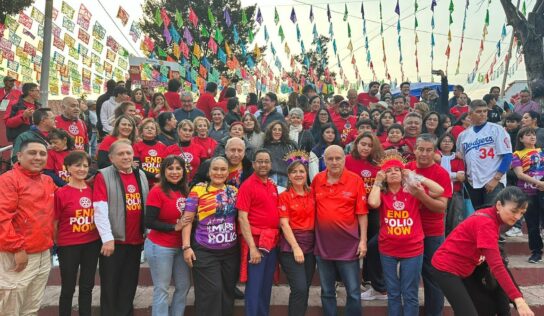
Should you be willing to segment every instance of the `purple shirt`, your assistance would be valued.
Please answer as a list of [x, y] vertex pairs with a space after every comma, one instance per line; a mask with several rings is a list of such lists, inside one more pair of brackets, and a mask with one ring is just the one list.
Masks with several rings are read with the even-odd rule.
[[522, 104], [519, 102], [515, 104], [514, 112], [519, 114], [522, 115], [527, 112], [530, 111], [534, 111], [538, 113], [541, 113], [541, 108], [540, 104], [535, 101], [531, 100], [530, 101], [524, 104]]

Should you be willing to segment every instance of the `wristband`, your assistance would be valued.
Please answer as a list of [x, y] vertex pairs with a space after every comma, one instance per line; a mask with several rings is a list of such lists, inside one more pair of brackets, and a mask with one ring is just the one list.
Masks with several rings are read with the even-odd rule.
[[188, 249], [191, 249], [191, 246], [189, 245], [184, 245], [186, 246], [182, 246], [182, 251], [184, 251]]

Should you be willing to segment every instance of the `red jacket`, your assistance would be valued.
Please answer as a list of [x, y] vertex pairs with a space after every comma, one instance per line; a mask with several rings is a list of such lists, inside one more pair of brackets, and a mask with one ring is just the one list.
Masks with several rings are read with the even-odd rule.
[[28, 253], [39, 253], [52, 247], [53, 241], [54, 199], [54, 193], [57, 188], [50, 177], [40, 173], [34, 174], [24, 169], [17, 163], [12, 170], [5, 173], [0, 176], [0, 230], [0, 251], [13, 253], [24, 250]]

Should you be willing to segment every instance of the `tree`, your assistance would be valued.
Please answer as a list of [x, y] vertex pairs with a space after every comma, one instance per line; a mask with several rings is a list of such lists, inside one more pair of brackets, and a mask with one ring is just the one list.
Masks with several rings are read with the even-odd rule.
[[[296, 63], [301, 66], [300, 74], [298, 77], [295, 71], [287, 72], [287, 76], [289, 76], [294, 83], [301, 84], [300, 76], [304, 76], [306, 79], [315, 84], [319, 81], [323, 81], [325, 83], [330, 84], [334, 83], [336, 73], [332, 72], [329, 73], [328, 66], [329, 57], [328, 56], [328, 49], [327, 45], [330, 41], [329, 37], [323, 35], [319, 35], [318, 38], [313, 40], [309, 49], [304, 53], [293, 56]], [[311, 68], [313, 72], [309, 72]]]
[[0, 0], [0, 23], [4, 23], [5, 19], [7, 15], [13, 15], [19, 13], [20, 11], [33, 4], [34, 0]]
[[[169, 58], [177, 61], [184, 57], [182, 53], [179, 58], [174, 55], [173, 50], [174, 40], [168, 45], [164, 35], [164, 21], [160, 26], [156, 22], [157, 13], [163, 8], [166, 10], [168, 17], [183, 41], [183, 31], [186, 26], [194, 39], [192, 46], [187, 43], [192, 56], [195, 42], [199, 45], [202, 52], [202, 58], [206, 57], [210, 65], [222, 73], [228, 70], [227, 65], [219, 60], [218, 56], [208, 46], [209, 40], [212, 36], [220, 49], [226, 51], [225, 42], [242, 67], [246, 64], [248, 58], [243, 56], [242, 45], [245, 45], [247, 56], [251, 56], [253, 52], [250, 47], [250, 32], [256, 35], [258, 28], [256, 21], [252, 19], [257, 5], [242, 8], [240, 0], [206, 0], [200, 1], [178, 0], [146, 0], [143, 6], [143, 18], [140, 22], [141, 29], [155, 41], [155, 49], [159, 48], [167, 54]], [[198, 23], [196, 27], [189, 21], [189, 7], [193, 10], [198, 18]], [[179, 28], [176, 19], [177, 11], [182, 16], [183, 26]], [[228, 9], [231, 25], [227, 26], [224, 9]], [[234, 26], [236, 26], [239, 42], [235, 44]], [[223, 41], [216, 37], [216, 30], [222, 36]], [[256, 64], [259, 60], [252, 56], [253, 60]], [[242, 21], [244, 13], [246, 22]], [[192, 58], [190, 55], [188, 63]], [[265, 48], [261, 48], [262, 53]]]
[[528, 14], [528, 18], [514, 6], [510, 0], [500, 0], [506, 15], [508, 24], [512, 26], [516, 36], [521, 41], [528, 83], [534, 99], [544, 105], [544, 53], [543, 49], [544, 33], [544, 0], [537, 0], [532, 11]]

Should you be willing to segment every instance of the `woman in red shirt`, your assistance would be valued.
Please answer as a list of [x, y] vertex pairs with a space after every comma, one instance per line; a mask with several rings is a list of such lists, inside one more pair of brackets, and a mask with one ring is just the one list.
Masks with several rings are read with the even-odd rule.
[[146, 118], [141, 123], [138, 129], [142, 139], [133, 145], [134, 153], [134, 160], [142, 171], [143, 170], [146, 175], [150, 188], [157, 182], [157, 177], [160, 171], [160, 167], [164, 151], [166, 150], [167, 146], [157, 140], [159, 127], [153, 118]]
[[479, 315], [478, 311], [487, 306], [475, 306], [470, 295], [478, 296], [485, 295], [482, 290], [471, 285], [467, 280], [473, 273], [476, 267], [486, 261], [493, 275], [510, 300], [515, 303], [519, 316], [534, 316], [505, 267], [499, 251], [499, 230], [501, 225], [505, 224], [511, 226], [522, 218], [527, 209], [529, 198], [519, 187], [508, 186], [497, 195], [495, 206], [476, 211], [473, 215], [466, 219], [447, 237], [445, 241], [435, 253], [432, 259], [432, 264], [434, 268], [433, 275], [435, 281], [439, 285], [456, 315], [471, 316]]
[[131, 101], [135, 104], [137, 113], [140, 117], [144, 118], [148, 117], [149, 111], [150, 111], [150, 107], [149, 103], [147, 99], [144, 95], [143, 91], [140, 87], [132, 91], [132, 96]]
[[113, 129], [112, 134], [105, 137], [104, 138], [98, 147], [97, 158], [97, 163], [99, 168], [105, 168], [111, 165], [111, 162], [109, 158], [109, 150], [112, 144], [116, 141], [121, 139], [125, 139], [129, 140], [134, 145], [136, 138], [136, 124], [133, 119], [129, 116], [125, 115], [121, 115], [115, 120]]
[[388, 130], [395, 122], [395, 118], [392, 111], [390, 110], [384, 110], [380, 115], [378, 122], [376, 134], [381, 143], [385, 142], [388, 136]]
[[59, 315], [71, 315], [72, 309], [72, 301], [79, 270], [79, 288], [78, 303], [80, 315], [91, 315], [92, 289], [93, 291], [96, 270], [101, 244], [94, 220], [94, 210], [92, 202], [92, 191], [85, 181], [91, 161], [87, 153], [80, 151], [73, 151], [64, 158], [65, 167], [71, 176], [68, 184], [55, 192], [55, 222], [54, 220], [56, 243], [58, 247], [58, 253], [61, 278], [61, 291], [59, 301]]
[[75, 145], [74, 140], [66, 131], [59, 129], [54, 129], [47, 134], [47, 141], [51, 144], [48, 150], [47, 163], [44, 169], [43, 173], [51, 177], [57, 186], [61, 187], [67, 184], [70, 179], [70, 175], [65, 166], [64, 161], [65, 157], [72, 151], [74, 150]]
[[152, 98], [150, 111], [148, 113], [148, 117], [154, 118], [158, 116], [160, 113], [167, 112], [171, 112], [173, 111], [171, 107], [166, 100], [165, 96], [161, 93], [155, 93]]
[[210, 122], [207, 118], [203, 117], [196, 117], [193, 122], [195, 127], [195, 137], [193, 137], [193, 141], [204, 149], [206, 154], [202, 159], [208, 159], [212, 157], [214, 152], [217, 145], [217, 141], [209, 136], [208, 132], [210, 128]]
[[164, 153], [164, 157], [170, 155], [174, 155], [182, 157], [186, 163], [186, 171], [189, 175], [188, 180], [189, 184], [198, 169], [199, 165], [206, 155], [206, 151], [199, 145], [195, 143], [193, 139], [194, 125], [190, 120], [182, 120], [178, 125], [177, 130], [179, 139], [178, 143], [167, 147]]
[[[396, 153], [388, 156], [382, 162], [381, 169], [377, 174], [373, 187], [368, 197], [368, 206], [375, 209], [380, 208], [380, 228], [378, 242], [379, 249], [388, 298], [388, 315], [419, 315], [418, 289], [423, 260], [424, 237], [419, 209], [420, 203], [432, 210], [440, 211], [432, 206], [432, 197], [439, 197], [445, 191], [440, 185], [433, 181], [404, 168], [404, 164], [400, 155]], [[397, 267], [400, 263], [400, 276], [397, 272]], [[382, 182], [385, 188], [382, 193]]]
[[[185, 310], [186, 298], [190, 288], [190, 270], [183, 258], [181, 229], [188, 223], [183, 220], [187, 196], [189, 191], [185, 163], [183, 159], [178, 156], [167, 156], [161, 163], [159, 184], [152, 188], [149, 193], [146, 204], [145, 225], [149, 232], [144, 244], [144, 250], [150, 269], [154, 287], [152, 311], [154, 315], [183, 315]], [[173, 277], [175, 289], [172, 299], [172, 303], [169, 309], [168, 289]]]
[[[373, 186], [377, 174], [380, 169], [378, 165], [382, 159], [384, 154], [380, 141], [370, 132], [364, 132], [355, 139], [351, 154], [346, 156], [345, 165], [346, 169], [355, 173], [362, 177], [365, 187], [367, 197]], [[361, 294], [361, 300], [387, 299], [386, 291], [378, 248], [379, 216], [379, 210], [375, 209], [370, 209], [368, 214], [367, 245], [367, 254], [363, 263], [363, 280], [371, 282], [372, 288], [366, 291]]]
[[279, 244], [280, 252], [279, 260], [288, 280], [290, 288], [288, 316], [304, 315], [307, 309], [310, 285], [315, 271], [316, 260], [313, 253], [314, 243], [315, 203], [313, 196], [307, 182], [308, 177], [307, 156], [304, 160], [295, 160], [287, 167], [288, 181], [287, 190], [280, 194], [278, 205], [282, 233]]

